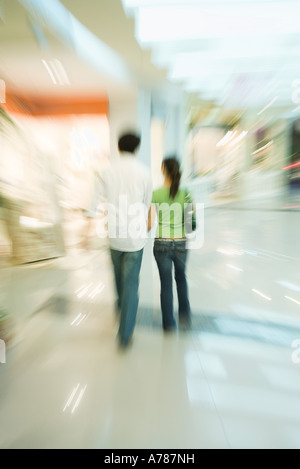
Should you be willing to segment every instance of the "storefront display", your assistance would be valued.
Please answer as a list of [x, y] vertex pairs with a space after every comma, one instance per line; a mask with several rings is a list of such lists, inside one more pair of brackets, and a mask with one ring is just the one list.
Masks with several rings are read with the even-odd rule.
[[55, 187], [61, 218], [64, 240], [66, 248], [80, 247], [85, 236], [86, 220], [83, 213], [90, 206], [94, 188], [98, 175], [109, 162], [109, 150], [110, 140], [108, 118], [104, 115], [86, 115], [75, 115], [55, 116], [55, 118], [43, 117], [32, 120], [29, 127], [39, 145], [47, 149], [48, 155], [55, 181]]
[[245, 156], [245, 139], [247, 132], [237, 128], [230, 130], [218, 127], [200, 127], [192, 129], [192, 134], [190, 140], [190, 158], [194, 175], [193, 186], [194, 193], [197, 194], [197, 198], [207, 205], [213, 204], [217, 201], [225, 199], [232, 199], [240, 197], [240, 177], [243, 163]]
[[291, 187], [300, 188], [300, 120], [298, 119], [293, 123], [292, 130], [292, 143], [291, 156], [288, 162], [287, 167], [287, 171], [288, 177]]
[[19, 106], [19, 100], [9, 95], [9, 105], [0, 108], [0, 195], [0, 264], [9, 255], [13, 262], [19, 264], [56, 257], [64, 254], [65, 248], [80, 247], [85, 236], [86, 222], [83, 212], [89, 207], [98, 173], [109, 163], [108, 156], [110, 152], [110, 136], [106, 100], [102, 99], [85, 102], [80, 100], [50, 101], [46, 99], [38, 101], [28, 100], [29, 113]]
[[271, 125], [260, 127], [253, 132], [251, 136], [251, 145], [249, 148], [249, 165], [248, 170], [244, 177], [244, 191], [248, 198], [257, 198], [278, 196], [284, 191], [286, 184], [285, 176], [282, 170], [286, 163], [287, 155], [289, 151], [290, 139], [287, 129], [287, 122], [283, 120], [279, 120]]
[[1, 215], [0, 240], [3, 252], [10, 255], [13, 262], [17, 264], [32, 262], [60, 256], [64, 253], [63, 239], [61, 229], [61, 220], [51, 171], [47, 162], [47, 158], [43, 151], [36, 146], [19, 123], [1, 108], [0, 121], [0, 171]]

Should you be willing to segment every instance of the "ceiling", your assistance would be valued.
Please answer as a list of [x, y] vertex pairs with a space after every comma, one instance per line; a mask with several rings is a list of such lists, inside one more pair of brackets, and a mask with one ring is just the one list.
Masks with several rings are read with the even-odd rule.
[[187, 93], [189, 118], [193, 123], [229, 125], [246, 116], [251, 121], [265, 121], [284, 116], [298, 116], [300, 100], [300, 28], [299, 24], [300, 10], [299, 0], [173, 0], [51, 0], [0, 0], [0, 76], [12, 91], [37, 96], [65, 95], [98, 96], [106, 93], [110, 99], [123, 99], [135, 93], [137, 86], [150, 86], [156, 89], [167, 85], [176, 89], [183, 89]]
[[[68, 38], [58, 21], [57, 29], [53, 24], [51, 17], [47, 23], [44, 18], [40, 18], [38, 9], [31, 8], [23, 2], [16, 0], [0, 0], [0, 7], [0, 64], [0, 77], [5, 80], [8, 87], [14, 91], [35, 96], [64, 95], [98, 96], [102, 94], [107, 94], [119, 98], [134, 92], [134, 82], [121, 76], [123, 72], [114, 77], [94, 56], [89, 57], [85, 50], [80, 50], [72, 36]], [[80, 19], [80, 23], [90, 29], [90, 25], [86, 16], [100, 18], [98, 33], [92, 36], [95, 53], [103, 54], [102, 48], [106, 38], [99, 38], [99, 32], [105, 29], [101, 24], [111, 23], [115, 12], [119, 8], [120, 15], [119, 19], [125, 26], [118, 36], [122, 44], [129, 43], [128, 49], [132, 54], [135, 47], [139, 55], [139, 60], [148, 54], [141, 51], [132, 34], [133, 46], [130, 44], [127, 21], [120, 2], [115, 0], [105, 1], [88, 1], [81, 2], [61, 2], [67, 7], [72, 3], [75, 8], [74, 14]], [[58, 61], [63, 67], [68, 79], [68, 83], [54, 83], [47, 67], [52, 61]], [[129, 76], [133, 76], [139, 62], [131, 64], [129, 55], [124, 57], [124, 64], [122, 63], [123, 57], [114, 57], [112, 49], [112, 57], [108, 56], [108, 63], [114, 59], [119, 60], [119, 66], [127, 72]], [[128, 71], [125, 69], [128, 62]], [[109, 3], [111, 8], [106, 8]], [[94, 21], [90, 21], [92, 27]]]

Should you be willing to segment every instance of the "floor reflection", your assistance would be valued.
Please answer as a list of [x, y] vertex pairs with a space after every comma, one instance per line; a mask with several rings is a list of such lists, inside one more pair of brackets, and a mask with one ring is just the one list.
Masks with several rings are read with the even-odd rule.
[[[192, 315], [192, 327], [187, 332], [197, 334], [202, 332], [232, 337], [250, 339], [261, 342], [290, 348], [293, 341], [298, 337], [300, 338], [300, 328], [290, 327], [290, 326], [241, 318], [226, 317], [225, 313], [213, 314], [205, 314], [205, 312], [197, 312]], [[145, 327], [152, 327], [156, 329], [161, 328], [161, 311], [147, 307], [140, 308], [138, 324]]]

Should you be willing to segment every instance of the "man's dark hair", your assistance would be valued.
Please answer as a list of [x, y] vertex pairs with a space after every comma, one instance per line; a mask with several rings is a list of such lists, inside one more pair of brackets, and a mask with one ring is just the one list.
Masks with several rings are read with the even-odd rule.
[[135, 153], [138, 148], [140, 145], [141, 140], [139, 136], [135, 134], [131, 133], [126, 133], [119, 138], [118, 144], [119, 150], [120, 152], [124, 152]]

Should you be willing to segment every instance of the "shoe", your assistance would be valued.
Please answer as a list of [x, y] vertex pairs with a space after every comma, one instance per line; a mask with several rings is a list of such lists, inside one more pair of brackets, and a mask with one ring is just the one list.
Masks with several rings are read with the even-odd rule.
[[163, 328], [163, 330], [166, 335], [170, 335], [176, 332], [176, 327], [174, 326], [170, 326], [172, 327]]
[[118, 303], [117, 301], [114, 306], [114, 311], [115, 317], [119, 319], [121, 315], [121, 308]]
[[188, 331], [192, 329], [192, 322], [190, 317], [186, 317], [188, 318], [183, 318], [179, 319], [179, 329], [182, 331]]
[[118, 346], [119, 350], [126, 350], [130, 347], [132, 346], [133, 342], [133, 333], [132, 335], [128, 341], [125, 341], [119, 337], [118, 338]]

